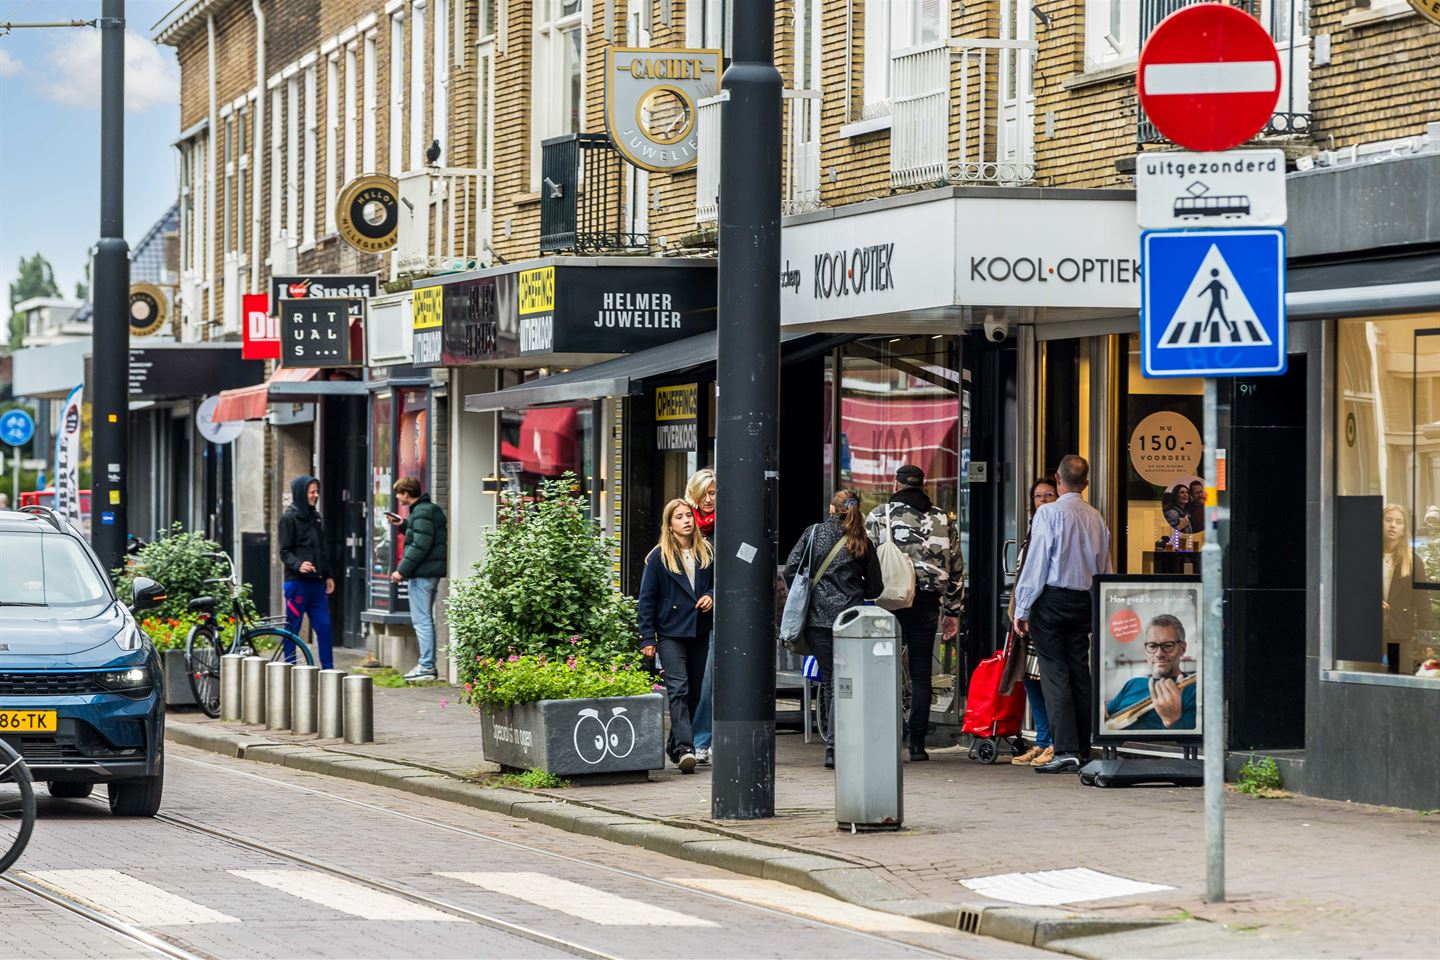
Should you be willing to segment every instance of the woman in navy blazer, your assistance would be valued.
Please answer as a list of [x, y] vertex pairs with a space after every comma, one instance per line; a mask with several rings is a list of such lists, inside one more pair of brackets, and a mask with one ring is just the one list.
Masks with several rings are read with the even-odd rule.
[[646, 560], [638, 601], [638, 622], [642, 654], [654, 657], [658, 647], [668, 697], [671, 725], [666, 752], [683, 773], [693, 773], [697, 762], [693, 746], [692, 721], [698, 702], [708, 654], [714, 598], [714, 568], [711, 547], [696, 529], [693, 511], [686, 499], [672, 499], [663, 512], [661, 538]]

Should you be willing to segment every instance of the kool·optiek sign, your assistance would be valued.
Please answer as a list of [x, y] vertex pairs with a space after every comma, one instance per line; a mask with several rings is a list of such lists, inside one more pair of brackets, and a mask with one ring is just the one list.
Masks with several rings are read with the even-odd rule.
[[606, 52], [606, 127], [618, 150], [633, 164], [649, 171], [672, 172], [689, 169], [698, 162], [698, 101], [718, 93], [722, 66], [721, 51], [709, 49], [609, 47]]

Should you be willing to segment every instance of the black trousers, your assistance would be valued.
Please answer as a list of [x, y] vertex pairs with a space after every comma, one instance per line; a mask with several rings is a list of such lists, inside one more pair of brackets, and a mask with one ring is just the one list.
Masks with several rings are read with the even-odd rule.
[[817, 659], [822, 681], [820, 693], [823, 703], [826, 729], [822, 732], [828, 742], [833, 743], [834, 684], [833, 669], [833, 656], [834, 648], [833, 627], [823, 627], [806, 625], [805, 630], [805, 637], [812, 654]]
[[1056, 754], [1078, 754], [1083, 762], [1088, 761], [1091, 734], [1092, 682], [1090, 667], [1090, 640], [1092, 624], [1091, 596], [1089, 592], [1046, 587], [1034, 603], [1030, 615], [1030, 635], [1039, 661], [1041, 684]]
[[696, 637], [661, 637], [658, 646], [667, 694], [671, 724], [667, 745], [667, 753], [676, 763], [685, 753], [693, 753], [693, 720], [698, 704], [709, 650], [709, 632], [708, 627], [703, 635]]
[[910, 746], [923, 749], [929, 730], [932, 689], [932, 667], [937, 627], [939, 622], [942, 596], [936, 592], [917, 590], [911, 606], [893, 612], [899, 623], [902, 639], [906, 648], [911, 688], [911, 707], [906, 729]]

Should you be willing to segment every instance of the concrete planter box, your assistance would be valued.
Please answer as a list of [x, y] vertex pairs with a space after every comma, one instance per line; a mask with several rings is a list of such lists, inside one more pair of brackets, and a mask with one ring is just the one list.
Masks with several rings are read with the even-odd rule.
[[167, 706], [195, 706], [196, 702], [190, 686], [184, 649], [171, 649], [161, 652], [162, 661], [165, 674], [165, 692]]
[[484, 759], [517, 770], [538, 768], [561, 777], [642, 773], [664, 767], [663, 696], [654, 693], [640, 696], [565, 700], [544, 700], [481, 713]]

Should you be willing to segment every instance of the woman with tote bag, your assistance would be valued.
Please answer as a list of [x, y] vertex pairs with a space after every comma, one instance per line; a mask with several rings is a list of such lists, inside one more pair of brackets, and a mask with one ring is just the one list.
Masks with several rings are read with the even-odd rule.
[[[832, 498], [827, 519], [808, 528], [790, 552], [784, 575], [787, 584], [794, 584], [798, 575], [808, 575], [808, 607], [803, 634], [810, 653], [817, 658], [823, 682], [821, 693], [827, 707], [833, 703], [833, 623], [843, 610], [878, 596], [885, 587], [876, 551], [867, 538], [858, 493], [852, 490], [841, 490]], [[826, 745], [825, 767], [834, 767], [833, 745]], [[833, 725], [833, 708], [825, 711], [828, 726]], [[833, 729], [826, 729], [825, 736], [833, 741]]]

